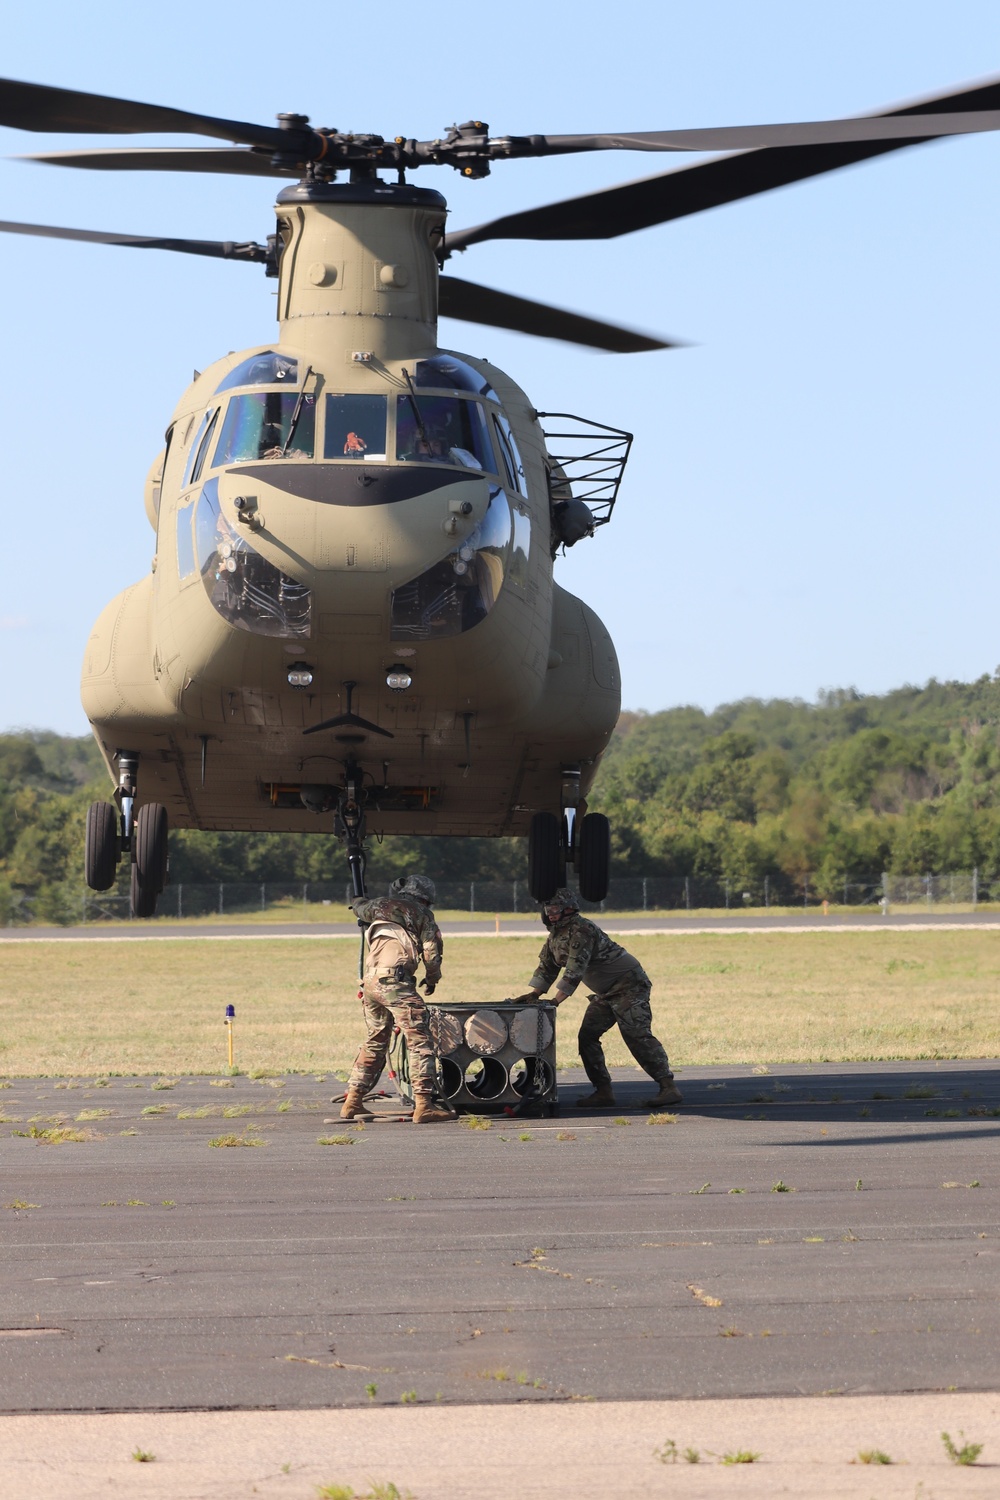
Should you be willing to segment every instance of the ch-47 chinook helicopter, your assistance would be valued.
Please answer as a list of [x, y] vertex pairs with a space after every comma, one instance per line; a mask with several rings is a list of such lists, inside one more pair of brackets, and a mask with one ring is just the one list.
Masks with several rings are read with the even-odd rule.
[[[607, 893], [610, 845], [608, 820], [586, 811], [586, 796], [620, 710], [615, 648], [596, 613], [553, 581], [554, 556], [609, 521], [632, 436], [604, 424], [537, 412], [521, 388], [488, 362], [437, 348], [437, 314], [624, 353], [669, 347], [668, 342], [440, 274], [449, 256], [489, 239], [608, 239], [940, 136], [1000, 129], [1000, 82], [994, 81], [868, 117], [794, 125], [599, 135], [495, 137], [477, 120], [432, 141], [338, 133], [287, 113], [274, 128], [33, 84], [0, 81], [0, 123], [29, 130], [108, 134], [189, 133], [237, 144], [224, 148], [121, 148], [45, 154], [34, 159], [63, 166], [250, 174], [293, 179], [277, 198], [277, 231], [265, 244], [193, 241], [2, 222], [5, 231], [260, 262], [278, 281], [278, 337], [271, 344], [224, 357], [199, 374], [180, 399], [146, 483], [146, 514], [158, 534], [153, 572], [111, 601], [94, 626], [83, 661], [82, 700], [115, 785], [114, 802], [94, 803], [87, 818], [86, 878], [92, 889], [110, 889], [121, 857], [130, 859], [133, 914], [151, 916], [167, 876], [167, 827], [308, 832], [332, 827], [345, 844], [356, 893], [364, 892], [364, 833], [492, 835], [528, 833], [531, 894], [544, 900], [574, 866], [583, 896], [598, 901]], [[416, 168], [437, 164], [483, 179], [496, 161], [603, 150], [737, 152], [458, 232], [447, 231], [445, 198], [405, 180]]]

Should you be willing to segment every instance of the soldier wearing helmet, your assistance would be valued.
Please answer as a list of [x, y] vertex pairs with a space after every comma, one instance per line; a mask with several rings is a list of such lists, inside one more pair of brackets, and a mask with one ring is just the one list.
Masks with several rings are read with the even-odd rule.
[[426, 975], [421, 986], [429, 997], [440, 980], [443, 941], [431, 908], [435, 895], [434, 883], [423, 875], [408, 875], [393, 881], [388, 898], [356, 898], [349, 904], [360, 922], [367, 925], [363, 987], [363, 1009], [368, 1034], [357, 1055], [340, 1115], [345, 1119], [371, 1119], [363, 1100], [383, 1070], [394, 1023], [398, 1026], [407, 1043], [415, 1105], [413, 1123], [431, 1123], [455, 1119], [454, 1113], [436, 1101], [437, 1077], [435, 1050], [429, 1029], [426, 1003], [416, 990], [415, 974], [422, 958]]
[[582, 980], [592, 989], [579, 1033], [580, 1056], [594, 1092], [577, 1102], [582, 1107], [617, 1107], [600, 1038], [616, 1024], [633, 1057], [659, 1086], [659, 1092], [643, 1104], [654, 1106], [682, 1103], [682, 1097], [673, 1080], [666, 1051], [651, 1031], [650, 981], [636, 959], [608, 937], [597, 925], [580, 914], [578, 897], [568, 887], [561, 887], [542, 905], [542, 919], [549, 932], [528, 992], [517, 999], [525, 1003], [538, 999], [558, 979], [553, 1003], [559, 1005], [573, 993]]

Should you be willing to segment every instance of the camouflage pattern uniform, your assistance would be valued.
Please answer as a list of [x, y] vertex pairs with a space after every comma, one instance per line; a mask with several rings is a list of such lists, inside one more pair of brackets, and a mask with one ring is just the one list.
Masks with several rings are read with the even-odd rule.
[[[429, 1029], [426, 1001], [417, 993], [415, 981], [416, 964], [404, 963], [391, 970], [376, 971], [368, 948], [363, 984], [363, 1010], [368, 1034], [357, 1055], [348, 1084], [348, 1091], [359, 1090], [362, 1095], [371, 1090], [383, 1070], [394, 1023], [398, 1026], [407, 1044], [413, 1096], [430, 1098], [437, 1088], [436, 1054]], [[357, 918], [367, 924], [387, 921], [401, 925], [412, 936], [422, 956], [427, 980], [436, 985], [440, 981], [443, 939], [430, 908], [419, 901], [396, 895], [383, 898], [359, 898], [349, 903]]]
[[579, 1051], [587, 1076], [597, 1090], [610, 1090], [611, 1083], [600, 1038], [617, 1023], [625, 1043], [638, 1064], [659, 1084], [673, 1080], [666, 1051], [651, 1031], [651, 982], [639, 963], [595, 924], [575, 911], [566, 915], [551, 930], [529, 985], [543, 994], [562, 972], [559, 989], [571, 994], [583, 980], [592, 990], [578, 1036]]

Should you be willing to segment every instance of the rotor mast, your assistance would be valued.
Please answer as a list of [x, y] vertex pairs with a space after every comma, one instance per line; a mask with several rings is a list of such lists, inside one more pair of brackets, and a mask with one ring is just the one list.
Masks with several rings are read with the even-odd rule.
[[387, 184], [373, 177], [341, 185], [306, 179], [282, 191], [277, 202], [279, 241], [278, 315], [282, 342], [315, 358], [318, 365], [385, 363], [419, 359], [437, 347], [438, 283], [437, 251], [442, 241], [447, 205], [439, 192], [403, 184]]

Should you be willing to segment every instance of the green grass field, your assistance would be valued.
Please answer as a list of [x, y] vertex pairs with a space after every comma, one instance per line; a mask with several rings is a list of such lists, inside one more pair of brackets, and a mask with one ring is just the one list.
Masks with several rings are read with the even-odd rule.
[[[329, 1073], [349, 1069], [360, 1037], [355, 944], [352, 940], [233, 940], [9, 943], [0, 947], [0, 1067], [5, 1075], [219, 1073], [226, 1066], [225, 1005], [236, 1005], [236, 1061], [238, 1068]], [[653, 979], [654, 1025], [675, 1065], [987, 1057], [1000, 1054], [1000, 939], [989, 931], [868, 932], [653, 935], [627, 940]], [[447, 944], [440, 999], [488, 1003], [523, 990], [536, 962], [538, 939], [462, 938]], [[558, 1012], [559, 1066], [576, 1065], [575, 1037], [585, 999], [577, 995]], [[609, 1062], [628, 1065], [632, 1060], [614, 1031], [607, 1037]]]

